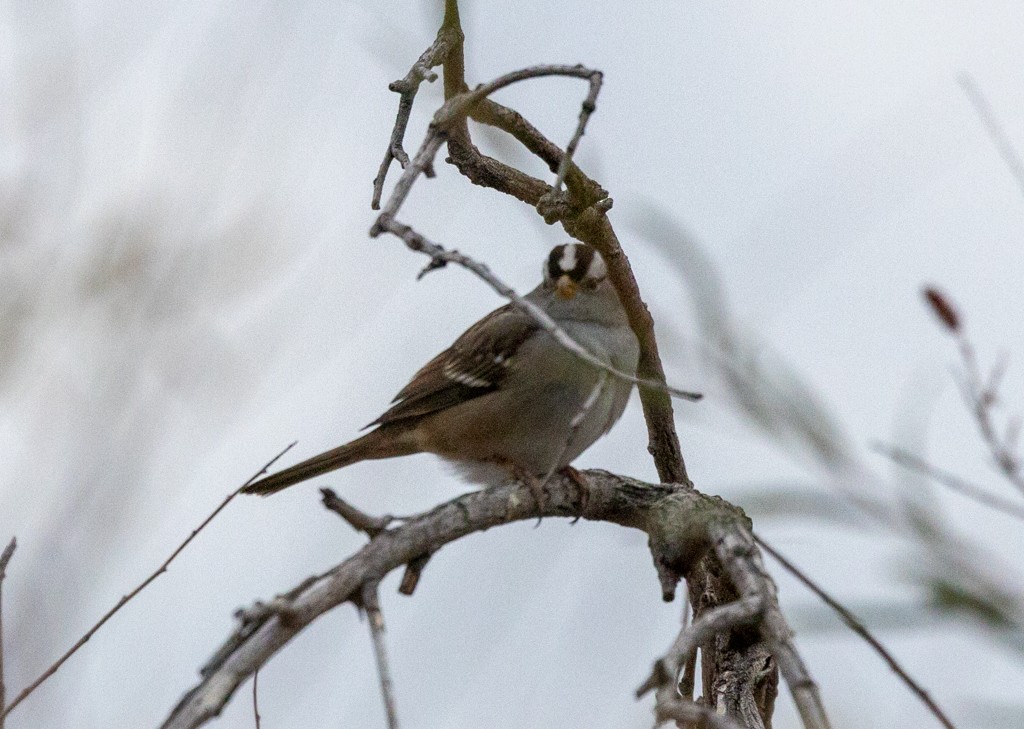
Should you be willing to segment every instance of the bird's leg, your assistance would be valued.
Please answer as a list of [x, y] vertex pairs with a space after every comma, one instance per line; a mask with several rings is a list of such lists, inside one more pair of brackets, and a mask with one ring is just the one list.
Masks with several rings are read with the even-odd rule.
[[[495, 459], [493, 462], [507, 470], [513, 479], [526, 485], [534, 498], [538, 512], [538, 525], [547, 502], [543, 481], [527, 470], [508, 460], [502, 459]], [[508, 521], [508, 515], [506, 512], [506, 521]]]
[[535, 500], [538, 511], [538, 525], [547, 502], [546, 494], [544, 487], [546, 483], [546, 479], [542, 480], [533, 474], [517, 467], [513, 470], [516, 478], [526, 484], [530, 490]]
[[580, 506], [579, 513], [572, 521], [571, 524], [577, 523], [589, 506], [590, 494], [590, 486], [586, 477], [583, 473], [569, 464], [559, 469], [559, 473], [572, 481], [577, 487]]

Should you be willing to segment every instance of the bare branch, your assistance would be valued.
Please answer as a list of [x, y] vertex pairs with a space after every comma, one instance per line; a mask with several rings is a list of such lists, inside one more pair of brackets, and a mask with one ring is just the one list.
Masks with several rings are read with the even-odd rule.
[[[3, 582], [6, 576], [6, 570], [17, 546], [17, 540], [13, 536], [11, 540], [0, 555], [0, 710], [6, 706], [6, 692], [4, 678], [4, 645], [3, 641], [2, 596], [2, 590]], [[0, 715], [0, 729], [4, 728], [6, 712]]]
[[864, 624], [801, 570], [785, 558], [771, 546], [755, 535], [756, 542], [788, 571], [838, 614], [841, 619], [851, 630], [862, 638], [880, 655], [890, 668], [921, 700], [931, 712], [946, 729], [955, 729], [954, 725], [924, 689], [906, 672], [895, 658], [868, 630]]
[[939, 468], [907, 451], [898, 447], [879, 443], [874, 445], [874, 450], [902, 466], [915, 471], [981, 504], [1017, 519], [1024, 520], [1024, 505], [996, 495], [952, 473]]
[[[709, 530], [718, 535], [718, 543], [731, 531], [745, 531], [732, 507], [684, 486], [648, 484], [594, 469], [584, 473], [590, 488], [585, 501], [572, 479], [559, 474], [551, 479], [543, 505], [538, 505], [527, 484], [515, 483], [466, 494], [377, 535], [358, 552], [322, 576], [309, 580], [277, 601], [288, 610], [266, 610], [250, 615], [203, 670], [201, 682], [187, 693], [164, 724], [165, 729], [200, 726], [220, 712], [240, 684], [312, 621], [338, 604], [360, 596], [364, 585], [378, 582], [385, 574], [466, 535], [505, 523], [544, 516], [581, 516], [586, 520], [606, 521], [647, 531], [655, 559], [685, 573], [709, 545]], [[749, 577], [770, 600], [774, 595], [761, 584], [768, 576], [759, 573]], [[753, 593], [742, 591], [742, 598]]]
[[371, 233], [373, 237], [379, 234], [381, 219], [395, 217], [417, 177], [431, 167], [437, 151], [454, 126], [465, 123], [465, 119], [479, 103], [492, 93], [519, 81], [555, 75], [589, 79], [595, 76], [599, 77], [601, 73], [578, 65], [541, 65], [526, 68], [504, 75], [471, 91], [459, 93], [447, 99], [445, 103], [435, 114], [424, 142], [411, 165], [405, 166], [403, 174], [392, 193]]
[[292, 442], [263, 466], [260, 470], [229, 495], [209, 514], [151, 575], [123, 597], [106, 613], [73, 645], [35, 680], [17, 695], [10, 705], [6, 706], [0, 714], [0, 719], [7, 716], [10, 712], [51, 676], [76, 652], [111, 618], [144, 589], [168, 569], [169, 565], [206, 526], [246, 487], [268, 471], [271, 466], [297, 443]]
[[377, 590], [378, 582], [367, 582], [363, 587], [359, 603], [367, 615], [378, 671], [382, 696], [386, 712], [389, 729], [398, 729], [399, 725], [393, 686], [384, 640], [384, 633], [385, 629], [383, 615], [379, 605]]
[[[443, 27], [458, 32], [459, 41], [443, 61], [446, 104], [437, 112], [416, 158], [406, 169], [370, 233], [375, 236], [386, 230], [403, 238], [409, 248], [428, 254], [431, 259], [423, 274], [452, 262], [479, 265], [454, 252], [447, 252], [395, 218], [417, 176], [429, 169], [441, 144], [448, 143], [449, 161], [474, 183], [493, 188], [533, 205], [548, 223], [560, 222], [569, 235], [596, 248], [605, 260], [610, 276], [640, 344], [640, 359], [637, 372], [651, 450], [661, 480], [690, 486], [673, 422], [672, 406], [650, 314], [640, 295], [633, 272], [606, 215], [612, 204], [607, 192], [572, 164], [572, 153], [581, 138], [600, 86], [600, 73], [580, 67], [544, 66], [518, 71], [467, 91], [457, 0], [446, 0]], [[570, 75], [588, 79], [592, 87], [567, 154], [563, 153], [520, 115], [486, 97], [509, 83], [551, 74]], [[736, 673], [725, 669], [715, 680], [716, 701], [753, 728], [770, 721], [777, 679], [775, 663], [759, 641], [731, 652], [714, 671], [734, 660], [742, 662], [742, 680], [725, 676]], [[555, 187], [480, 153], [470, 140], [466, 116], [506, 130], [557, 173]], [[787, 676], [799, 682], [791, 685], [807, 727], [828, 727], [817, 694], [789, 640], [788, 630], [777, 609], [763, 608], [773, 627], [768, 635], [784, 655]], [[652, 536], [651, 545], [664, 598], [672, 599], [679, 578], [689, 570], [679, 566], [680, 553]], [[763, 570], [736, 588], [741, 593], [734, 607], [775, 599], [774, 587]], [[696, 561], [691, 577], [701, 584], [715, 580], [713, 562]], [[706, 613], [720, 603], [702, 602], [698, 609]], [[559, 193], [563, 179], [567, 188], [566, 196]], [[509, 298], [500, 281], [496, 290]], [[734, 564], [733, 572], [750, 566]], [[749, 535], [741, 542], [753, 544]]]

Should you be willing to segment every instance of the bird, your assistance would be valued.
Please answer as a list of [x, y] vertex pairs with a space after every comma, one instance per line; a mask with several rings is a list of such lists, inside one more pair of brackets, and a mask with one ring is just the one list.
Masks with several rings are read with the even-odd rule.
[[[396, 457], [425, 452], [438, 455], [468, 482], [484, 486], [524, 479], [533, 488], [557, 470], [578, 478], [580, 474], [568, 465], [618, 421], [626, 406], [634, 383], [588, 363], [562, 345], [528, 313], [511, 302], [484, 316], [417, 372], [382, 415], [365, 427], [375, 429], [349, 442], [247, 485], [242, 492], [267, 496], [313, 477], [363, 461]], [[572, 242], [554, 247], [543, 263], [543, 281], [523, 298], [544, 310], [563, 331], [605, 365], [635, 376], [640, 348], [600, 254], [590, 245]]]

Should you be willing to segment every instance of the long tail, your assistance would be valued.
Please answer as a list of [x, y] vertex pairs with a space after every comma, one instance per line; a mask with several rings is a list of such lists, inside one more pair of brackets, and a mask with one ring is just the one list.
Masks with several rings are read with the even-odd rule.
[[311, 458], [277, 473], [256, 481], [242, 489], [242, 493], [267, 496], [293, 485], [325, 473], [339, 469], [363, 460], [386, 458], [414, 453], [416, 449], [411, 440], [395, 429], [378, 429], [350, 442]]

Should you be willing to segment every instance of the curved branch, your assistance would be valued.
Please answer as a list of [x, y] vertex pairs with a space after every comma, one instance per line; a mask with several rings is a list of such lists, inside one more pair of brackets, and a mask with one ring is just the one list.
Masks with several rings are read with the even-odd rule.
[[[388, 573], [463, 536], [506, 523], [545, 516], [580, 517], [639, 529], [646, 532], [664, 591], [666, 582], [683, 578], [709, 547], [732, 549], [731, 542], [721, 536], [733, 533], [738, 540], [750, 540], [746, 518], [727, 503], [681, 485], [653, 485], [597, 470], [583, 472], [588, 486], [584, 494], [576, 480], [556, 473], [546, 485], [543, 505], [536, 502], [528, 485], [516, 483], [467, 494], [377, 534], [362, 549], [325, 574], [309, 579], [287, 594], [241, 615], [241, 625], [201, 671], [201, 681], [183, 697], [163, 725], [164, 729], [196, 728], [220, 713], [240, 685], [312, 621], [342, 603], [361, 599], [366, 584], [376, 584]], [[756, 586], [757, 596], [773, 598], [775, 592], [766, 587], [767, 576], [760, 572], [747, 575], [747, 583]]]

